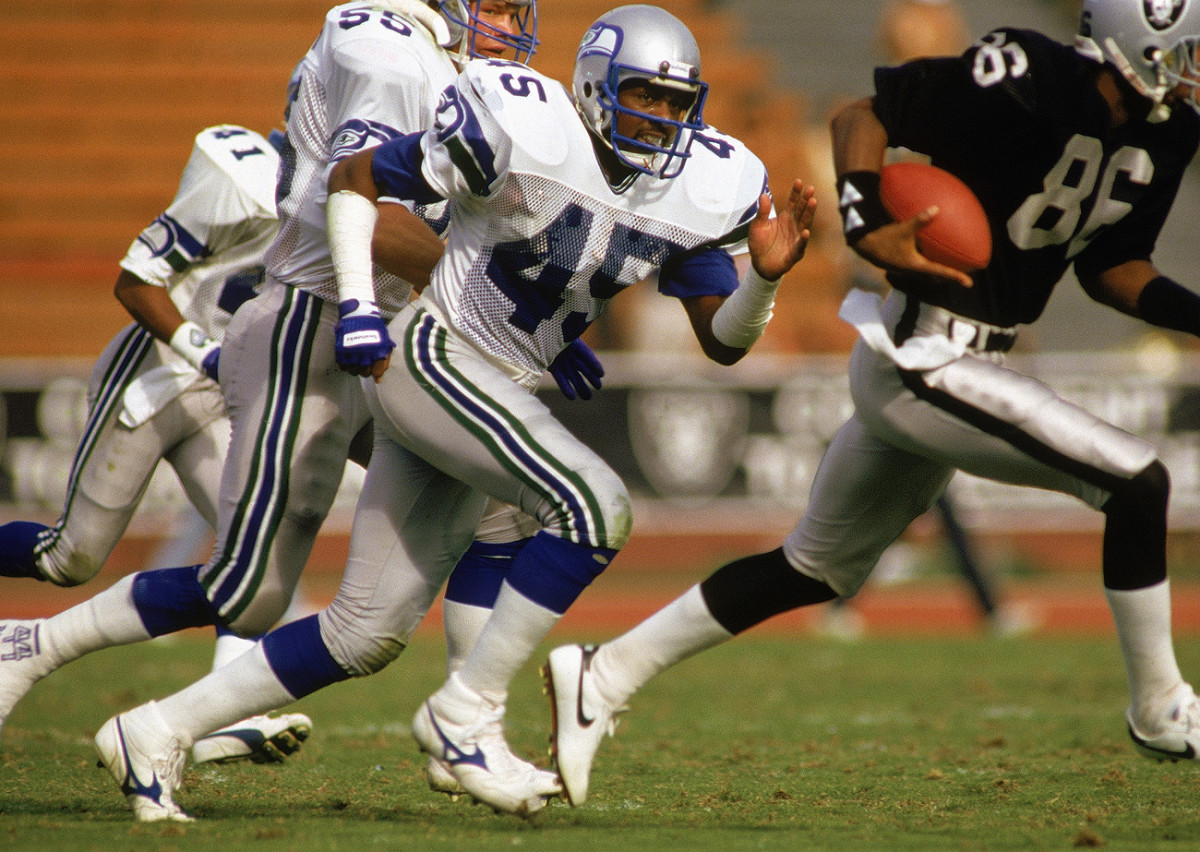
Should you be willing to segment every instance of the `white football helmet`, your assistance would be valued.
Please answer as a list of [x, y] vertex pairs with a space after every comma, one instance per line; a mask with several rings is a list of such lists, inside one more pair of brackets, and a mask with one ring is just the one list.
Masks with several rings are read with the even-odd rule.
[[1200, 46], [1200, 0], [1084, 0], [1076, 48], [1082, 54], [1097, 61], [1112, 63], [1136, 91], [1156, 104], [1151, 113], [1151, 120], [1160, 121], [1169, 117], [1170, 107], [1163, 104], [1164, 97], [1182, 82], [1190, 86], [1189, 104], [1200, 113], [1200, 103], [1197, 99], [1200, 69], [1197, 62], [1197, 51]]
[[494, 39], [513, 49], [515, 61], [525, 63], [535, 54], [537, 42], [536, 33], [537, 27], [536, 0], [508, 0], [510, 4], [523, 8], [517, 18], [518, 32], [513, 35], [498, 29], [484, 21], [478, 16], [478, 10], [483, 0], [439, 0], [438, 8], [449, 29], [449, 44], [457, 47], [451, 51], [457, 54], [456, 62], [461, 68], [467, 60], [482, 57], [475, 49], [475, 39], [481, 35]]
[[[576, 104], [586, 126], [627, 165], [640, 172], [670, 179], [679, 174], [689, 156], [694, 133], [704, 127], [702, 115], [708, 87], [700, 78], [700, 53], [695, 39], [683, 23], [662, 8], [646, 5], [631, 5], [614, 9], [598, 18], [585, 34], [578, 50], [574, 69], [573, 88]], [[617, 96], [621, 84], [631, 79], [644, 80], [655, 85], [681, 90], [694, 96], [682, 120], [676, 121], [654, 116], [652, 120], [673, 128], [671, 139], [660, 146], [622, 136], [618, 131], [617, 115], [622, 114], [646, 115], [619, 105]]]

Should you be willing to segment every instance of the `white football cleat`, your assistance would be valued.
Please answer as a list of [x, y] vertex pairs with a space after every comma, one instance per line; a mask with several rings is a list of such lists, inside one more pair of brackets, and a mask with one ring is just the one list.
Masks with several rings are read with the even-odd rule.
[[426, 775], [431, 791], [449, 796], [452, 802], [457, 802], [464, 790], [446, 763], [431, 755], [428, 759]]
[[1129, 733], [1138, 751], [1147, 757], [1161, 761], [1195, 760], [1200, 759], [1200, 701], [1190, 685], [1185, 683], [1177, 687], [1164, 717], [1152, 732], [1137, 726], [1129, 710], [1126, 715]]
[[442, 764], [467, 794], [498, 811], [529, 818], [544, 808], [548, 798], [561, 792], [556, 777], [513, 755], [503, 735], [503, 707], [491, 703], [462, 683], [457, 674], [452, 674], [444, 685], [421, 706], [413, 721], [413, 734], [422, 750]]
[[101, 762], [119, 786], [138, 821], [147, 822], [166, 820], [185, 821], [193, 820], [173, 800], [173, 793], [180, 786], [189, 743], [172, 733], [163, 720], [154, 701], [108, 720], [96, 734], [95, 743]]
[[311, 733], [312, 723], [308, 716], [298, 713], [277, 716], [257, 715], [198, 739], [192, 749], [193, 762], [197, 764], [211, 761], [226, 763], [247, 760], [261, 764], [282, 762], [287, 756], [296, 752]]
[[43, 651], [40, 639], [40, 631], [45, 619], [0, 621], [0, 729], [16, 705], [39, 680], [54, 670]]
[[570, 645], [553, 649], [542, 671], [551, 700], [552, 720], [551, 751], [556, 763], [566, 799], [574, 807], [586, 801], [592, 764], [603, 737], [614, 735], [620, 714], [629, 710], [626, 705], [614, 706], [603, 699], [596, 688], [590, 666], [597, 647]]

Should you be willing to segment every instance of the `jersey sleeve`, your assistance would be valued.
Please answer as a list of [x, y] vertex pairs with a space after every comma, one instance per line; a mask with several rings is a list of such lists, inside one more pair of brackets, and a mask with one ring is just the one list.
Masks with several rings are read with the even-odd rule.
[[[415, 51], [403, 52], [404, 43], [393, 30], [385, 33], [381, 27], [379, 37], [373, 37], [371, 29], [354, 30], [354, 40], [341, 40], [329, 53], [331, 64], [325, 81], [327, 102], [335, 110], [330, 116], [330, 126], [334, 128], [331, 162], [335, 162], [358, 151], [397, 136], [424, 130], [428, 125], [429, 80]], [[377, 21], [370, 20], [360, 25], [365, 28], [380, 27]], [[418, 39], [420, 35], [411, 32], [405, 39]]]
[[248, 241], [256, 231], [275, 227], [275, 219], [245, 192], [216, 158], [221, 154], [200, 143], [201, 133], [184, 170], [177, 193], [170, 206], [139, 235], [119, 265], [146, 282], [165, 287], [195, 264], [234, 245]]
[[693, 252], [670, 259], [661, 266], [658, 278], [658, 290], [665, 295], [681, 299], [710, 295], [725, 297], [729, 295], [737, 288], [739, 281], [732, 255], [723, 248], [709, 247], [697, 252]]
[[486, 63], [472, 63], [459, 77], [455, 83], [445, 89], [439, 102], [434, 125], [422, 138], [421, 145], [423, 157], [422, 172], [428, 185], [443, 198], [471, 196], [486, 197], [494, 193], [502, 184], [508, 168], [512, 151], [512, 139], [493, 115], [489, 103], [495, 103], [494, 96], [489, 96], [486, 82], [479, 72], [488, 69]]

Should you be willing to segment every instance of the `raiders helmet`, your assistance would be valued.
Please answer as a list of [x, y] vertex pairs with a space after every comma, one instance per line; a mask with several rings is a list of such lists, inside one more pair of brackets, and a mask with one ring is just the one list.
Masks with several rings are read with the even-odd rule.
[[[573, 88], [576, 104], [586, 126], [627, 165], [639, 172], [670, 178], [679, 174], [689, 156], [694, 133], [703, 128], [702, 113], [708, 87], [700, 78], [700, 54], [695, 39], [683, 23], [662, 8], [646, 5], [631, 5], [614, 9], [598, 18], [585, 34], [578, 50], [573, 74]], [[692, 94], [692, 102], [682, 120], [675, 121], [655, 116], [654, 121], [669, 126], [673, 131], [669, 140], [659, 146], [622, 136], [618, 131], [617, 115], [622, 114], [646, 115], [619, 105], [617, 96], [621, 85], [631, 79], [643, 80], [656, 85], [680, 90]]]
[[1168, 117], [1170, 108], [1162, 103], [1165, 96], [1181, 82], [1191, 86], [1188, 102], [1199, 112], [1197, 50], [1200, 46], [1200, 0], [1084, 0], [1076, 48], [1082, 54], [1097, 61], [1112, 63], [1135, 90], [1157, 105], [1151, 113], [1152, 120], [1163, 120]]
[[537, 42], [536, 33], [537, 27], [536, 0], [507, 0], [513, 5], [524, 8], [517, 16], [518, 31], [514, 36], [502, 31], [480, 19], [477, 11], [482, 0], [439, 0], [438, 8], [449, 29], [449, 44], [456, 45], [457, 61], [460, 68], [469, 59], [480, 58], [474, 47], [476, 38], [482, 35], [503, 43], [515, 51], [514, 61], [525, 63], [535, 54]]

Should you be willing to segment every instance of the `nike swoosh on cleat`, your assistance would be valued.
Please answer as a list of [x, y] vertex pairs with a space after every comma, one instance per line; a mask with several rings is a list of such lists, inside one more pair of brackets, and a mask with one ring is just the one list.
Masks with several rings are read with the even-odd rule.
[[125, 779], [120, 788], [125, 795], [137, 795], [159, 803], [163, 791], [161, 783], [155, 774], [152, 785], [145, 785], [137, 777], [130, 762], [121, 720], [117, 718], [118, 738], [125, 771]]
[[252, 751], [258, 751], [268, 740], [258, 729], [251, 728], [243, 729], [229, 729], [201, 738], [201, 740], [214, 739], [221, 737], [230, 737], [239, 740]]
[[442, 742], [443, 750], [442, 760], [452, 766], [462, 764], [469, 764], [477, 766], [486, 771], [488, 770], [485, 757], [478, 745], [474, 746], [474, 751], [469, 753], [464, 751], [452, 742], [448, 738], [437, 723], [430, 707], [426, 705], [426, 711], [430, 721]]
[[582, 694], [584, 673], [590, 669], [591, 659], [599, 649], [595, 646], [583, 646], [577, 693], [577, 721], [581, 728], [589, 728], [596, 720], [585, 715], [582, 704]]
[[1196, 759], [1196, 753], [1192, 745], [1188, 744], [1184, 750], [1176, 752], [1160, 748], [1149, 744], [1135, 733], [1130, 725], [1129, 732], [1131, 737], [1139, 746], [1162, 755], [1167, 758], [1173, 759], [1192, 760]]

